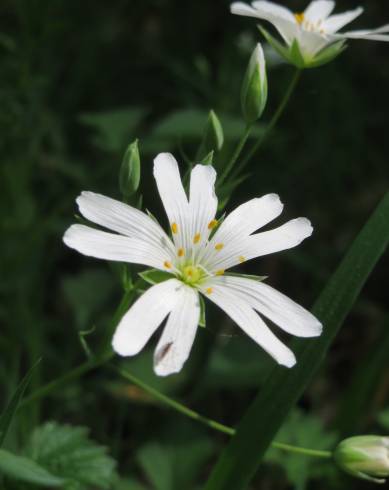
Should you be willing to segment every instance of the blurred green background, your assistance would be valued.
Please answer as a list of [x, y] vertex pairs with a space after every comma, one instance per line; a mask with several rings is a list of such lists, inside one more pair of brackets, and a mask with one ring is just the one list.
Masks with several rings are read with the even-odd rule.
[[[120, 267], [79, 255], [62, 245], [62, 233], [74, 221], [75, 199], [81, 190], [91, 190], [120, 199], [118, 174], [124, 149], [138, 137], [142, 161], [141, 191], [145, 207], [165, 220], [151, 174], [152, 160], [158, 152], [171, 151], [182, 162], [194, 156], [210, 108], [215, 110], [224, 124], [226, 142], [223, 151], [228, 156], [242, 133], [239, 93], [245, 66], [259, 36], [253, 20], [230, 15], [228, 1], [118, 0], [114, 2], [61, 0], [3, 0], [0, 5], [0, 113], [1, 291], [0, 379], [2, 407], [20, 378], [39, 356], [43, 358], [28, 388], [31, 392], [85, 360], [79, 333], [95, 329], [84, 337], [92, 351], [98, 343], [121, 297]], [[308, 216], [314, 224], [314, 236], [297, 249], [252, 262], [245, 268], [251, 273], [270, 276], [267, 282], [309, 308], [354, 238], [388, 187], [389, 44], [355, 41], [340, 58], [321, 68], [305, 72], [280, 124], [249, 167], [250, 178], [240, 185], [227, 204], [227, 211], [244, 200], [270, 192], [279, 193], [286, 206], [284, 218]], [[21, 410], [6, 443], [15, 451], [24, 446], [33, 428], [46, 421], [88, 426], [94, 439], [109, 447], [121, 476], [114, 488], [170, 490], [200, 488], [227, 437], [209, 431], [160, 406], [139, 390], [101, 368]], [[380, 262], [334, 345], [320, 373], [280, 433], [279, 440], [317, 448], [330, 448], [342, 437], [368, 431], [388, 434], [389, 365], [388, 258]], [[123, 364], [143, 380], [205, 414], [232, 426], [239, 420], [273, 362], [220, 313], [209, 306], [207, 328], [199, 332], [191, 358], [181, 374], [162, 380], [153, 376], [151, 350]], [[327, 464], [271, 451], [251, 489], [368, 488], [368, 484], [348, 479]], [[268, 52], [269, 102], [262, 122], [270, 118], [294, 71]], [[355, 28], [377, 27], [389, 21], [389, 7], [386, 1], [363, 2], [367, 11]], [[299, 12], [306, 6], [298, 0], [286, 4]], [[355, 2], [337, 2], [340, 11], [355, 7]]]

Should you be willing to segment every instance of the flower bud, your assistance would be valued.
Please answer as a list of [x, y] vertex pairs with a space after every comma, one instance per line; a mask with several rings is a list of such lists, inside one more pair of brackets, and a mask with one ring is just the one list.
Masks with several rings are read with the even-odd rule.
[[219, 119], [216, 114], [212, 109], [209, 113], [208, 117], [204, 131], [202, 141], [197, 153], [196, 159], [197, 161], [202, 160], [212, 152], [218, 151], [222, 148], [224, 141], [224, 136], [222, 126]]
[[334, 452], [334, 459], [340, 468], [353, 476], [378, 483], [385, 483], [385, 478], [389, 476], [389, 437], [373, 436], [358, 436], [349, 438], [342, 441], [337, 447]]
[[242, 85], [241, 98], [242, 112], [247, 123], [252, 123], [259, 119], [263, 112], [266, 106], [268, 89], [267, 84], [266, 65], [263, 50], [260, 44], [258, 43], [250, 59]]
[[127, 199], [136, 192], [139, 186], [140, 180], [140, 158], [138, 146], [138, 140], [136, 140], [128, 146], [123, 159], [120, 170], [119, 177], [119, 184], [120, 190], [124, 198]]

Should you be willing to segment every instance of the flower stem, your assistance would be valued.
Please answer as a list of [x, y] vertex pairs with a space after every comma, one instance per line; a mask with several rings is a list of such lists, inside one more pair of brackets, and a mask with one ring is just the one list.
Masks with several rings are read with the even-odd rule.
[[[112, 364], [109, 364], [109, 367], [123, 378], [139, 387], [159, 401], [188, 417], [201, 423], [208, 427], [225, 434], [232, 436], [235, 434], [235, 429], [220, 423], [212, 419], [206, 417], [165, 395], [154, 388], [148, 385], [126, 370], [123, 369]], [[328, 459], [332, 457], [332, 452], [317, 450], [295, 446], [278, 442], [273, 442], [272, 447], [285, 451], [301, 454], [308, 456]]]
[[268, 125], [260, 137], [240, 163], [240, 165], [234, 170], [233, 175], [234, 176], [240, 173], [245, 168], [248, 163], [254, 156], [265, 141], [279, 120], [284, 111], [291, 96], [296, 87], [301, 75], [301, 70], [297, 68], [282, 99], [280, 103]]
[[218, 181], [219, 186], [222, 185], [225, 180], [233, 168], [237, 160], [245, 145], [250, 134], [252, 128], [252, 124], [246, 124], [245, 130], [238, 143], [230, 159], [219, 176]]

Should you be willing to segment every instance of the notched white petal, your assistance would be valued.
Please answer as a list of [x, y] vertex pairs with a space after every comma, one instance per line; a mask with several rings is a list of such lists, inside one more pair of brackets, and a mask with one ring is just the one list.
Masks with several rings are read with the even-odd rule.
[[123, 317], [118, 326], [113, 337], [112, 346], [115, 352], [122, 356], [132, 356], [140, 352], [158, 327], [175, 306], [180, 297], [181, 283], [175, 279], [171, 279], [153, 286], [140, 296], [140, 297]]

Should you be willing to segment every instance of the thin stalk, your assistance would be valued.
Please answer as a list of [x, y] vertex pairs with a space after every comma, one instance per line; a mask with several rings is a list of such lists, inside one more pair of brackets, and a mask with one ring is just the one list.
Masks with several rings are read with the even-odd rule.
[[121, 301], [110, 323], [105, 336], [105, 341], [101, 350], [101, 354], [96, 357], [84, 362], [62, 376], [55, 379], [38, 389], [28, 396], [23, 399], [19, 406], [21, 408], [57, 390], [72, 381], [91, 371], [107, 362], [112, 358], [114, 354], [109, 344], [114, 329], [129, 306], [129, 304], [143, 280], [139, 279], [134, 285], [132, 289], [125, 292]]
[[248, 163], [254, 156], [265, 141], [279, 120], [285, 109], [288, 103], [291, 96], [294, 91], [299, 80], [301, 75], [301, 70], [297, 68], [284, 95], [278, 107], [268, 125], [265, 130], [251, 149], [247, 154], [242, 160], [240, 164], [233, 173], [233, 177], [234, 176], [240, 173], [245, 168]]
[[[111, 364], [109, 366], [113, 371], [142, 389], [156, 399], [180, 413], [207, 426], [208, 427], [219, 432], [232, 436], [235, 434], [235, 429], [220, 423], [212, 419], [206, 417], [165, 395], [142, 381], [128, 371]], [[301, 454], [308, 456], [328, 459], [332, 457], [332, 453], [329, 451], [323, 451], [300, 447], [273, 441], [272, 447], [285, 451]]]
[[245, 130], [238, 143], [229, 161], [223, 170], [218, 179], [218, 184], [221, 185], [226, 179], [233, 168], [241, 153], [245, 145], [250, 134], [252, 128], [252, 124], [247, 124]]

